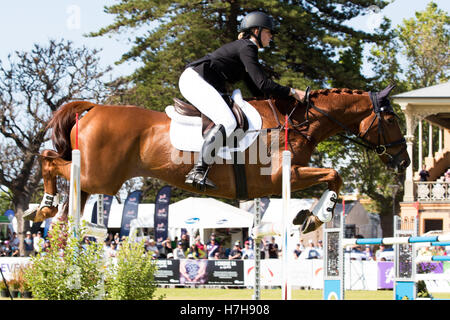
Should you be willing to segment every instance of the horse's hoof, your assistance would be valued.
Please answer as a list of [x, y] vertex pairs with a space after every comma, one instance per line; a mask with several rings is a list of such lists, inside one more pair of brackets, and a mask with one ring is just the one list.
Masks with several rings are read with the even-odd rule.
[[309, 210], [302, 210], [298, 212], [296, 216], [292, 221], [293, 225], [303, 225], [303, 224], [308, 217], [312, 215], [311, 211]]
[[23, 217], [24, 220], [33, 221], [36, 216], [38, 209], [39, 208], [29, 208], [24, 212], [22, 217]]
[[316, 216], [312, 215], [310, 215], [307, 220], [303, 223], [302, 228], [302, 234], [306, 234], [313, 231], [317, 230], [323, 223], [323, 222], [319, 220]]
[[33, 221], [36, 222], [42, 222], [47, 219], [50, 218], [54, 217], [57, 213], [58, 212], [58, 208], [54, 207], [44, 207], [37, 211], [37, 212]]

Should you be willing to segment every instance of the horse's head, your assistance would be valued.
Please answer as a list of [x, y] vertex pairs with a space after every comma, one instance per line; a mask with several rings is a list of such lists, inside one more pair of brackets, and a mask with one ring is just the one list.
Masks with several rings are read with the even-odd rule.
[[396, 169], [401, 172], [405, 170], [411, 163], [406, 146], [406, 141], [402, 134], [397, 120], [397, 116], [392, 108], [388, 95], [395, 86], [391, 85], [380, 92], [368, 92], [372, 103], [373, 112], [360, 123], [359, 131], [359, 137], [369, 143], [380, 158], [385, 163], [389, 169]]

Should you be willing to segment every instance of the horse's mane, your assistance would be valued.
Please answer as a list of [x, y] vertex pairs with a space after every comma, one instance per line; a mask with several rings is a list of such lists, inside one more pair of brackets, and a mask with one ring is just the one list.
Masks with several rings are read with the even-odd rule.
[[363, 90], [355, 89], [354, 90], [346, 88], [332, 88], [330, 89], [323, 89], [315, 90], [311, 91], [310, 96], [311, 97], [317, 97], [320, 95], [327, 95], [331, 93], [340, 94], [351, 94], [349, 95], [363, 94], [364, 92]]

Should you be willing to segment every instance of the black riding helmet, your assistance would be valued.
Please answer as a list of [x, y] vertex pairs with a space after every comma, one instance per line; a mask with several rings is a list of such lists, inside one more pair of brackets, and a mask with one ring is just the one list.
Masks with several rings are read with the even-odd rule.
[[263, 28], [269, 29], [274, 34], [274, 22], [272, 18], [266, 14], [262, 12], [251, 12], [245, 16], [241, 22], [240, 27], [240, 32], [250, 32], [250, 29], [257, 27], [259, 31], [257, 36], [252, 33], [249, 33], [256, 37], [259, 44], [262, 49], [263, 45], [260, 36], [261, 36], [261, 32]]

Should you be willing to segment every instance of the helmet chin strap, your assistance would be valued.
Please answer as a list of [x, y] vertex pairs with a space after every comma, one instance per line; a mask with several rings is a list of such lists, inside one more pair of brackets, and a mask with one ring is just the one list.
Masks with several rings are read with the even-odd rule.
[[261, 35], [262, 27], [258, 27], [258, 35], [255, 35], [253, 32], [251, 33], [253, 37], [254, 36], [257, 40], [258, 44], [259, 44], [260, 48], [264, 48], [264, 47], [261, 40]]

